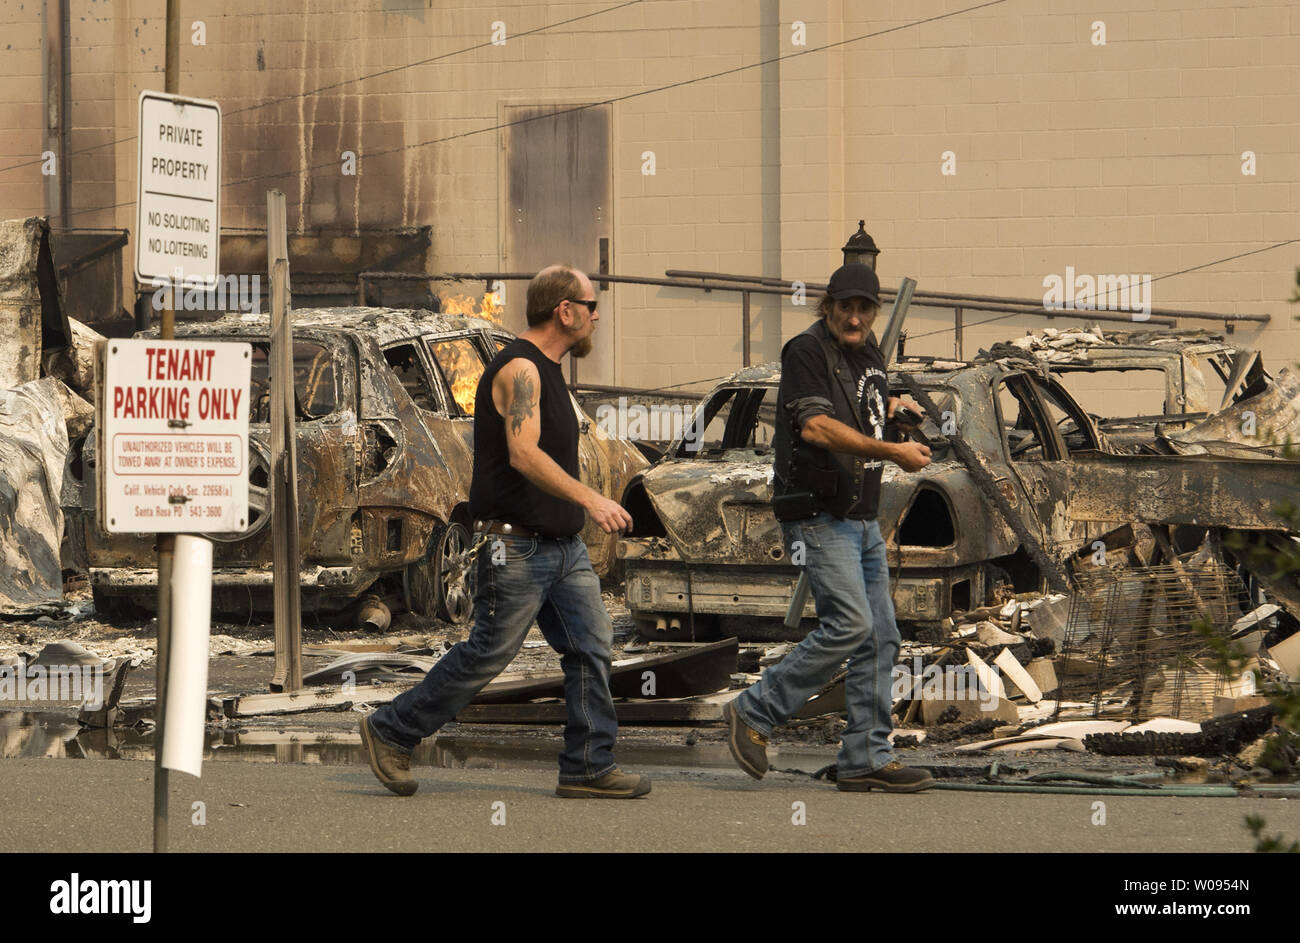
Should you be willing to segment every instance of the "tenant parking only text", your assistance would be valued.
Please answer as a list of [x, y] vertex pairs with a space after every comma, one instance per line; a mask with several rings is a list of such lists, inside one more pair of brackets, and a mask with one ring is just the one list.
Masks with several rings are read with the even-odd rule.
[[248, 439], [251, 345], [247, 343], [116, 339], [105, 342], [102, 391], [98, 407], [101, 526], [109, 533], [183, 532], [188, 533], [231, 532], [246, 530], [248, 523]]

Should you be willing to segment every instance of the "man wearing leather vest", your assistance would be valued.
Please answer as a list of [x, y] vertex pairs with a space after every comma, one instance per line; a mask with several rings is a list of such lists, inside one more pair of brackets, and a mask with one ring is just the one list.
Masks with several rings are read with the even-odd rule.
[[901, 641], [892, 604], [884, 541], [876, 517], [884, 461], [892, 462], [908, 473], [929, 465], [929, 448], [914, 442], [884, 442], [884, 423], [903, 402], [890, 396], [884, 361], [871, 329], [879, 310], [879, 283], [874, 270], [862, 264], [845, 264], [834, 273], [818, 308], [819, 320], [784, 346], [776, 417], [773, 509], [782, 526], [792, 561], [806, 566], [820, 623], [799, 645], [724, 709], [732, 757], [752, 777], [761, 778], [769, 768], [765, 748], [773, 727], [785, 722], [825, 685], [846, 658], [849, 666], [845, 686], [848, 718], [837, 763], [837, 787], [843, 791], [916, 792], [934, 784], [928, 772], [902, 766], [892, 755], [891, 680]]

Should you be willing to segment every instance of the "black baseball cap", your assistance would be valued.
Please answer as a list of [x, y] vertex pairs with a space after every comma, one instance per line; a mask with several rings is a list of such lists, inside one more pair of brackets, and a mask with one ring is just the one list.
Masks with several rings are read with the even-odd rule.
[[862, 297], [879, 306], [879, 280], [874, 270], [866, 265], [859, 263], [850, 263], [842, 266], [833, 273], [828, 283], [828, 292], [833, 300], [840, 301], [855, 297]]

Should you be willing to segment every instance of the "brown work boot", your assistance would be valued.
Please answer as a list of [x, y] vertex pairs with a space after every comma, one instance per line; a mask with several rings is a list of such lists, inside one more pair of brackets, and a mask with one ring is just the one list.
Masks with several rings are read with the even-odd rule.
[[417, 790], [418, 784], [410, 772], [410, 754], [384, 743], [370, 728], [370, 717], [362, 717], [360, 725], [361, 737], [372, 771], [382, 784], [392, 792], [404, 796], [409, 796]]
[[600, 777], [580, 783], [558, 783], [555, 795], [565, 798], [603, 798], [624, 799], [635, 798], [650, 793], [651, 783], [648, 777], [641, 775], [627, 774], [616, 768]]
[[886, 792], [909, 793], [924, 790], [935, 784], [935, 780], [927, 770], [907, 767], [897, 761], [892, 761], [883, 767], [862, 776], [848, 778], [840, 776], [837, 780], [837, 788], [841, 791], [857, 792], [878, 789]]
[[766, 751], [768, 740], [757, 731], [745, 724], [734, 708], [734, 702], [728, 702], [722, 709], [723, 720], [728, 724], [728, 746], [733, 757], [739, 766], [754, 779], [761, 779], [768, 770], [770, 765], [767, 758]]

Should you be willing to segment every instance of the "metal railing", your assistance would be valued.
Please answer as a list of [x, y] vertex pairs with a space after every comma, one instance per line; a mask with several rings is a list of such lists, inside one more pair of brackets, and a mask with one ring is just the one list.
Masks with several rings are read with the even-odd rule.
[[[924, 305], [928, 300], [941, 303], [927, 306], [953, 307], [957, 357], [961, 359], [962, 314], [964, 310], [977, 310], [1077, 320], [1134, 323], [1132, 315], [1106, 314], [1114, 309], [1077, 306], [1073, 308], [1046, 307], [1040, 300], [987, 295], [916, 290], [913, 294], [913, 302]], [[1223, 321], [1227, 333], [1232, 333], [1237, 323], [1269, 324], [1271, 316], [1267, 314], [1260, 315], [1196, 311], [1153, 307], [1147, 312], [1152, 316], [1138, 323], [1174, 326], [1172, 319]], [[687, 270], [669, 269], [664, 274], [677, 279], [697, 279], [718, 282], [725, 281], [779, 288], [791, 292], [796, 282], [780, 278]], [[828, 286], [823, 283], [804, 281], [805, 290], [825, 291]], [[881, 301], [892, 300], [896, 294], [895, 290], [881, 287]]]
[[[1049, 308], [1038, 300], [986, 295], [916, 290], [913, 295], [913, 303], [931, 307], [953, 307], [954, 357], [963, 361], [964, 315], [969, 310], [1088, 322], [1113, 322], [1149, 326], [1176, 327], [1175, 319], [1222, 321], [1230, 334], [1237, 323], [1268, 324], [1271, 316], [1193, 311], [1153, 307], [1148, 318], [1136, 323], [1131, 314], [1115, 312], [1111, 309]], [[612, 283], [674, 288], [706, 292], [731, 292], [741, 295], [740, 327], [742, 366], [751, 366], [751, 295], [792, 296], [796, 281], [772, 277], [673, 269], [668, 269], [664, 277], [615, 275], [607, 272], [591, 273], [592, 282], [603, 288]], [[389, 280], [426, 280], [431, 282], [482, 281], [490, 292], [494, 282], [531, 280], [536, 272], [451, 272], [435, 274], [392, 272], [362, 272], [357, 275], [358, 304], [366, 304], [368, 283]], [[800, 280], [806, 291], [823, 292], [827, 286], [823, 283]], [[893, 300], [896, 290], [881, 287], [881, 302]], [[576, 360], [571, 360], [570, 383], [576, 385]]]
[[[742, 302], [741, 316], [742, 364], [748, 367], [751, 363], [751, 294], [782, 295], [786, 291], [773, 287], [730, 284], [724, 281], [698, 283], [679, 279], [641, 276], [621, 276], [603, 272], [591, 274], [592, 282], [603, 289], [610, 283], [679, 288], [687, 290], [722, 291], [740, 293]], [[433, 275], [416, 275], [404, 273], [363, 272], [358, 277], [358, 303], [364, 303], [367, 281], [374, 279], [403, 279], [420, 278], [432, 281], [483, 281], [488, 291], [492, 291], [492, 283], [500, 281], [530, 281], [537, 273], [503, 272], [456, 272]], [[570, 359], [570, 384], [576, 384], [576, 359]]]

